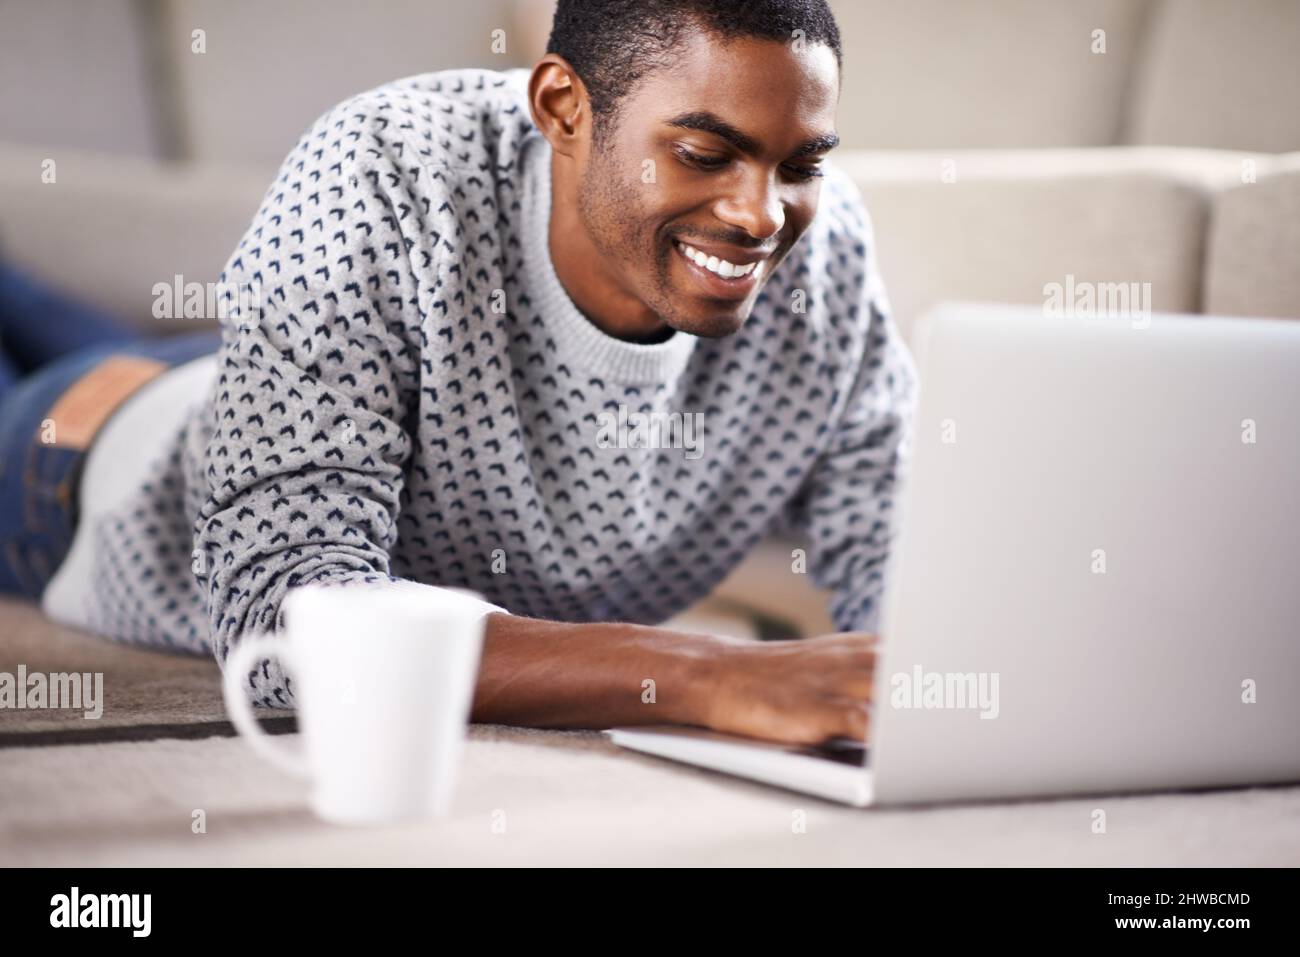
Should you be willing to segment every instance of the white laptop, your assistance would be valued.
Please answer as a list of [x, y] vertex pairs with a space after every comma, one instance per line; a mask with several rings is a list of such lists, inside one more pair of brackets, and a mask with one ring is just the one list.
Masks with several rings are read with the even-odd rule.
[[800, 749], [685, 728], [631, 728], [608, 731], [618, 745], [854, 805], [911, 803], [1241, 785], [1300, 780], [1300, 321], [1155, 315], [1142, 324], [1125, 319], [1047, 319], [1039, 308], [945, 304], [918, 326], [917, 358], [922, 383], [911, 469], [903, 494], [900, 539], [891, 559], [869, 742]]

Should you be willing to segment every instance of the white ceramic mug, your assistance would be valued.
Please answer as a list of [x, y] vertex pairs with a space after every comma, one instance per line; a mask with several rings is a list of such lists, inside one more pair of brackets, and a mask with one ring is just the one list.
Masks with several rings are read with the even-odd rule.
[[[401, 581], [371, 585], [310, 585], [292, 589], [284, 598], [285, 620], [282, 636], [245, 636], [229, 654], [222, 678], [226, 707], [235, 727], [264, 759], [312, 783], [311, 806], [321, 818], [340, 824], [378, 824], [420, 819], [444, 814], [450, 803], [476, 682], [486, 614], [498, 609], [467, 592]], [[255, 720], [247, 689], [247, 677], [265, 658], [276, 658], [291, 677], [303, 747], [298, 754], [271, 740]]]

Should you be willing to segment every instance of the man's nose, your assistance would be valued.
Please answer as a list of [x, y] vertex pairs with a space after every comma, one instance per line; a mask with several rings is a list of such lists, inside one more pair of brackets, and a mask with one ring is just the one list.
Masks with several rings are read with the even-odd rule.
[[755, 171], [745, 177], [726, 195], [718, 200], [715, 206], [715, 216], [729, 225], [742, 229], [755, 240], [767, 239], [779, 233], [784, 226], [785, 214], [779, 191], [772, 177], [764, 171]]

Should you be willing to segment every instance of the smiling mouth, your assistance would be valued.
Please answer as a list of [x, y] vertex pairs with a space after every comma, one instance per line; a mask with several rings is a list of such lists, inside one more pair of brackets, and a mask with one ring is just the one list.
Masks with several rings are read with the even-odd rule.
[[687, 270], [710, 297], [718, 299], [737, 300], [746, 298], [758, 284], [765, 259], [743, 264], [734, 263], [706, 253], [678, 240], [673, 240], [673, 245], [687, 265]]
[[737, 264], [711, 256], [687, 244], [674, 240], [674, 244], [680, 253], [696, 265], [724, 279], [744, 278], [757, 269], [760, 263]]

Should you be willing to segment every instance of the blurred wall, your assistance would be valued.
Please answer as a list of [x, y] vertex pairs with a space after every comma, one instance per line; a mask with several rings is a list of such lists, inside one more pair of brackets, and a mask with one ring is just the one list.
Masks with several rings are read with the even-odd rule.
[[155, 110], [148, 93], [152, 84], [149, 72], [150, 59], [142, 7], [131, 0], [0, 0], [0, 140], [44, 146], [93, 148], [118, 153], [157, 155], [160, 146], [153, 118]]
[[1125, 137], [1128, 142], [1145, 145], [1185, 145], [1279, 153], [1300, 150], [1300, 0], [1160, 0], [1144, 40]]
[[[393, 79], [437, 69], [476, 66], [498, 69], [531, 64], [534, 50], [526, 44], [540, 16], [549, 24], [551, 0], [160, 0], [0, 0], [0, 141], [41, 146], [67, 146], [163, 158], [278, 163], [313, 119], [343, 98]], [[493, 52], [494, 30], [504, 30], [505, 51]], [[203, 52], [196, 52], [195, 31], [200, 29]]]
[[[370, 3], [353, 0], [176, 0], [168, 5], [166, 36], [181, 101], [189, 106], [183, 117], [183, 154], [212, 160], [259, 159], [280, 160], [314, 118], [344, 98], [393, 79], [437, 69], [477, 66], [499, 69], [531, 63], [514, 34], [514, 0], [384, 0]], [[193, 29], [206, 30], [207, 52], [201, 56], [189, 52]], [[492, 31], [504, 30], [505, 52], [492, 52]]]
[[[885, 149], [1045, 148], [1133, 144], [1207, 147], [1274, 152], [1300, 149], [1300, 0], [831, 0], [844, 38], [845, 64], [839, 127], [845, 146]], [[544, 48], [554, 0], [0, 0], [0, 142], [78, 147], [177, 159], [275, 164], [316, 116], [344, 97], [401, 76], [452, 67], [504, 68], [531, 64]], [[505, 50], [493, 50], [493, 31], [503, 31]], [[196, 52], [195, 31], [202, 31], [203, 52]]]
[[[834, 5], [845, 49], [844, 86], [839, 122], [841, 135], [848, 142], [878, 148], [1010, 148], [1108, 145], [1119, 141], [1125, 102], [1149, 5], [1141, 0], [914, 0], [842, 0]], [[1092, 53], [1092, 31], [1105, 30], [1105, 54]]]

